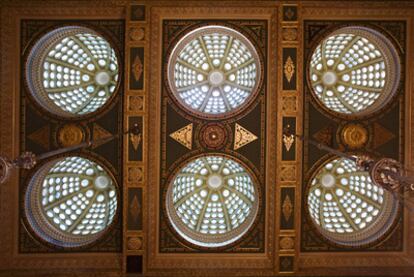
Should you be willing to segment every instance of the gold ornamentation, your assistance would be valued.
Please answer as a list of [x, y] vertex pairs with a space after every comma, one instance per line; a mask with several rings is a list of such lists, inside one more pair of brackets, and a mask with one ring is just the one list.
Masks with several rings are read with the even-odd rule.
[[75, 145], [79, 144], [83, 141], [84, 137], [84, 133], [82, 129], [76, 125], [74, 124], [66, 124], [58, 130], [57, 137], [59, 143], [64, 147], [72, 146]]
[[295, 136], [293, 134], [289, 135], [283, 134], [283, 142], [287, 152], [289, 152], [295, 140]]
[[294, 165], [282, 165], [282, 167], [280, 171], [280, 180], [286, 182], [292, 182], [296, 181], [296, 166]]
[[129, 206], [129, 212], [134, 222], [138, 222], [139, 217], [141, 210], [141, 206], [138, 200], [138, 197], [135, 195], [132, 200]]
[[291, 272], [293, 269], [293, 263], [292, 265], [293, 260], [293, 256], [288, 256], [284, 257], [280, 257], [280, 263], [281, 267], [280, 268], [280, 272], [287, 273], [287, 272]]
[[368, 133], [367, 129], [360, 124], [347, 124], [342, 130], [341, 134], [343, 142], [350, 148], [354, 149], [363, 147], [367, 142], [368, 140]]
[[136, 27], [134, 27], [130, 29], [129, 35], [131, 40], [135, 41], [139, 41], [143, 40], [145, 36], [145, 32], [144, 28]]
[[127, 242], [127, 246], [128, 250], [135, 250], [133, 251], [141, 250], [142, 248], [142, 238], [138, 237], [129, 237]]
[[294, 12], [293, 8], [289, 7], [285, 7], [285, 15], [288, 20], [293, 20], [294, 16], [295, 16], [295, 12]]
[[133, 74], [135, 81], [139, 81], [141, 78], [143, 71], [143, 65], [141, 60], [138, 54], [135, 58], [133, 63], [131, 67], [131, 70]]
[[92, 147], [95, 148], [96, 148], [108, 142], [113, 139], [112, 134], [108, 131], [96, 123], [93, 126], [93, 133], [92, 137], [94, 142]]
[[235, 133], [234, 146], [234, 150], [236, 150], [258, 139], [258, 137], [240, 125], [236, 123], [235, 126]]
[[284, 65], [284, 73], [287, 80], [290, 84], [292, 78], [295, 73], [295, 66], [291, 57], [289, 55]]
[[282, 237], [279, 242], [280, 248], [284, 250], [290, 250], [294, 248], [294, 239], [291, 237]]
[[296, 96], [283, 96], [282, 101], [282, 110], [284, 114], [291, 114], [296, 113], [297, 109], [297, 102], [296, 104], [297, 99]]
[[375, 149], [385, 144], [395, 138], [395, 134], [394, 134], [390, 131], [384, 127], [377, 123], [374, 123], [373, 130], [373, 148]]
[[295, 28], [283, 28], [282, 32], [282, 36], [283, 40], [288, 41], [293, 41], [297, 40], [297, 29]]
[[289, 196], [290, 195], [286, 195], [286, 196], [283, 202], [282, 207], [282, 211], [285, 221], [288, 221], [292, 215], [293, 209], [293, 205], [291, 200]]
[[127, 179], [129, 183], [139, 183], [143, 181], [143, 171], [142, 167], [141, 167], [135, 166], [137, 167], [129, 167], [127, 173]]
[[145, 16], [145, 6], [141, 5], [135, 5], [131, 7], [131, 20], [144, 20]]
[[294, 165], [282, 165], [280, 174], [281, 180], [282, 181], [290, 182], [291, 181], [296, 181], [296, 166]]
[[12, 163], [8, 158], [0, 156], [0, 185], [5, 183], [8, 179], [13, 168], [13, 164]]
[[225, 127], [221, 123], [215, 122], [214, 123], [210, 123], [203, 126], [200, 131], [199, 134], [199, 140], [202, 146], [209, 149], [219, 149], [225, 146], [225, 145], [228, 141], [228, 133]]
[[192, 137], [193, 125], [192, 123], [170, 134], [169, 136], [173, 139], [187, 148], [191, 150], [192, 148]]
[[49, 149], [50, 145], [50, 129], [49, 125], [47, 125], [43, 127], [28, 135], [28, 138], [37, 144], [41, 146], [46, 149]]
[[135, 96], [129, 96], [129, 103], [128, 108], [129, 106], [129, 111], [138, 112], [142, 112], [144, 109], [144, 96], [139, 96], [133, 95]]
[[142, 135], [141, 133], [137, 134], [133, 134], [131, 133], [129, 137], [129, 138], [134, 150], [137, 151], [140, 144], [142, 140]]

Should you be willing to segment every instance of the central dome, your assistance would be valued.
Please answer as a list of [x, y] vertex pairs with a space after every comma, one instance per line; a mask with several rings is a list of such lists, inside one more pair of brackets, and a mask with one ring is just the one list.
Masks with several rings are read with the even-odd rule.
[[219, 156], [206, 156], [191, 160], [182, 167], [172, 180], [168, 189], [166, 202], [169, 219], [176, 230], [185, 240], [197, 245], [207, 247], [218, 247], [227, 245], [237, 240], [246, 233], [252, 224], [256, 216], [258, 208], [258, 188], [250, 173], [238, 162], [230, 158]]
[[177, 44], [170, 57], [168, 67], [168, 79], [173, 95], [184, 108], [202, 117], [219, 117], [229, 115], [240, 109], [253, 99], [257, 92], [260, 79], [260, 66], [258, 54], [250, 41], [242, 34], [232, 29], [222, 26], [207, 26], [196, 29], [184, 36]]

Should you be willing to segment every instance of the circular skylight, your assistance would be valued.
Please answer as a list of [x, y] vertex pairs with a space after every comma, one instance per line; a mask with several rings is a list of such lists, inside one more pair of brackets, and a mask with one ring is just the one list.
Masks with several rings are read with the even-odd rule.
[[75, 156], [52, 161], [43, 166], [32, 178], [27, 189], [25, 207], [27, 218], [34, 231], [45, 240], [56, 245], [66, 247], [78, 247], [96, 241], [112, 222], [117, 209], [117, 191], [114, 180], [101, 166], [90, 160]]
[[114, 50], [104, 38], [91, 29], [74, 26], [70, 26], [57, 29], [46, 34], [36, 43], [29, 54], [26, 66], [26, 73], [27, 83], [30, 91], [39, 104], [51, 112], [61, 116], [70, 117], [92, 113], [104, 105], [113, 94], [118, 84], [118, 60]]
[[235, 30], [221, 26], [205, 26], [197, 29], [189, 33], [178, 42], [171, 55], [168, 66], [168, 78], [170, 86], [175, 98], [186, 108], [198, 115], [205, 117], [216, 117], [231, 114], [246, 105], [257, 93], [260, 77], [260, 65], [258, 55], [254, 47], [247, 38]]
[[248, 171], [240, 163], [228, 158], [220, 156], [206, 156], [191, 160], [175, 175], [171, 182], [167, 192], [166, 204], [169, 218], [176, 231], [186, 240], [194, 244], [205, 247], [218, 247], [227, 245], [237, 240], [246, 233], [252, 224], [257, 214], [259, 199], [257, 185]]
[[313, 93], [320, 102], [327, 108], [337, 113], [342, 114], [365, 115], [382, 108], [395, 93], [399, 82], [400, 68], [398, 54], [390, 41], [378, 32], [364, 27], [346, 27], [333, 32], [317, 46], [311, 58], [309, 77]]
[[398, 209], [397, 202], [388, 191], [384, 190], [373, 183], [368, 172], [359, 170], [354, 162], [343, 158], [337, 158], [325, 162], [312, 178], [308, 194], [308, 205], [309, 213], [316, 227], [329, 239], [336, 243], [349, 246], [360, 246], [374, 241], [384, 234], [388, 230], [395, 218]]

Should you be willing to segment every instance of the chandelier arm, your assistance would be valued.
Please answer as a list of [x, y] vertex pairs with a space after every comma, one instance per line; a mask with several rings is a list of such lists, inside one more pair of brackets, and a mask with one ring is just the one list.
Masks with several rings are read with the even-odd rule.
[[37, 163], [40, 160], [46, 159], [57, 155], [62, 154], [89, 147], [96, 144], [100, 143], [104, 143], [113, 139], [122, 136], [130, 134], [134, 135], [138, 135], [141, 133], [140, 128], [138, 124], [135, 124], [127, 130], [119, 134], [112, 135], [102, 139], [85, 141], [79, 144], [55, 150], [40, 154], [36, 156], [33, 152], [28, 151], [24, 152], [18, 157], [12, 160], [4, 156], [0, 156], [0, 185], [6, 182], [10, 176], [11, 170], [15, 168], [32, 169]]

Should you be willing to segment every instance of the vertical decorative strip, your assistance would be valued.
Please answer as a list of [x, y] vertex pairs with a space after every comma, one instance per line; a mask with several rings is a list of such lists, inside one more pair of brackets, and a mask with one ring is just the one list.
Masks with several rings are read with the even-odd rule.
[[147, 37], [148, 31], [148, 6], [137, 4], [131, 4], [127, 6], [126, 19], [125, 70], [124, 121], [124, 128], [126, 130], [137, 124], [140, 130], [139, 134], [130, 134], [124, 138], [124, 181], [124, 186], [123, 237], [124, 241], [123, 262], [124, 273], [140, 274], [144, 274], [144, 260], [145, 238], [143, 230], [145, 228], [144, 223], [144, 217], [146, 209], [145, 184], [147, 168], [146, 164], [147, 132], [147, 91], [146, 91], [148, 79], [146, 74], [147, 70], [147, 58], [149, 49]]
[[[278, 121], [283, 123], [278, 127], [278, 146], [279, 154], [277, 158], [277, 179], [278, 218], [278, 222], [277, 227], [279, 232], [278, 243], [278, 260], [275, 261], [278, 266], [279, 273], [295, 273], [298, 253], [299, 249], [296, 241], [298, 228], [295, 223], [295, 219], [300, 208], [298, 204], [300, 197], [300, 164], [301, 143], [293, 134], [294, 133], [300, 134], [302, 129], [301, 110], [301, 102], [302, 96], [300, 92], [301, 61], [300, 54], [300, 7], [296, 4], [286, 3], [282, 3], [279, 12], [279, 27], [278, 44], [280, 47], [278, 51], [279, 76], [278, 93], [279, 104], [278, 105]], [[287, 135], [282, 132], [287, 128], [291, 131], [292, 135]]]

